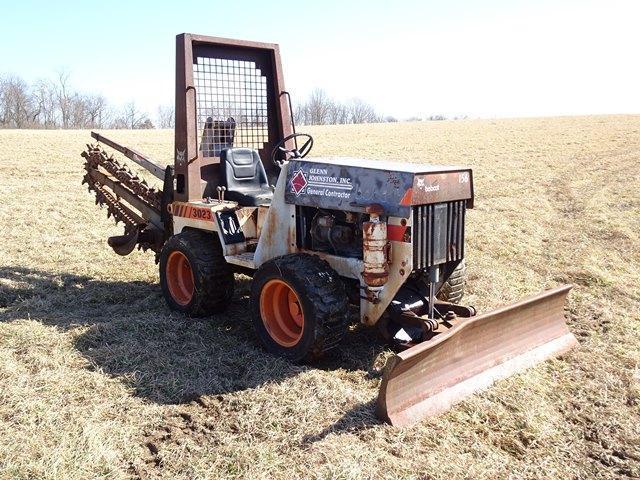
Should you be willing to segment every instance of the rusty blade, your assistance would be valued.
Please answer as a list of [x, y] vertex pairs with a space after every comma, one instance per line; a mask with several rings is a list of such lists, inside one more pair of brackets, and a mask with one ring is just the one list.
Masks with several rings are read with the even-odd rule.
[[446, 411], [454, 404], [475, 392], [488, 387], [495, 381], [532, 366], [550, 357], [567, 351], [578, 343], [566, 325], [563, 310], [564, 304], [571, 285], [564, 285], [521, 300], [515, 303], [472, 318], [444, 333], [391, 357], [386, 364], [377, 403], [377, 415], [383, 420], [398, 426], [414, 423], [425, 417]]

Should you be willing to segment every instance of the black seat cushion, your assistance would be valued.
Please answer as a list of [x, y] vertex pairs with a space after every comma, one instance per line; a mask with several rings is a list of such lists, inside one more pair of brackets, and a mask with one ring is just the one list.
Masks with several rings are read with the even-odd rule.
[[237, 202], [243, 206], [254, 206], [270, 204], [273, 194], [268, 182], [264, 167], [257, 151], [249, 148], [229, 148], [221, 151], [220, 155], [221, 175], [221, 184], [227, 188], [225, 198]]

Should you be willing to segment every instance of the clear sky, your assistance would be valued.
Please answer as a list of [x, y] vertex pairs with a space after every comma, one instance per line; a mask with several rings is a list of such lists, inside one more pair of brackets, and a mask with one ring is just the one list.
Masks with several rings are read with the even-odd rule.
[[610, 113], [640, 113], [640, 0], [534, 0], [366, 1], [329, 0], [301, 1], [237, 0], [215, 1], [53, 1], [3, 0], [0, 9], [0, 73], [16, 73], [31, 81], [41, 77], [52, 77], [61, 67], [71, 71], [72, 86], [82, 91], [104, 94], [115, 105], [134, 100], [153, 117], [159, 104], [173, 104], [175, 34], [183, 32], [280, 43], [287, 87], [297, 99], [302, 99], [315, 87], [324, 88], [330, 95], [342, 100], [357, 96], [375, 105], [381, 113], [399, 117], [464, 114], [474, 117], [529, 116]]

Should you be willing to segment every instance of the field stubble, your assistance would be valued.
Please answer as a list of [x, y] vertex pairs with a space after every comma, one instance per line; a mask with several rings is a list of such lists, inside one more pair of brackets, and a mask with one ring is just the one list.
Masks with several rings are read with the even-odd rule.
[[[121, 259], [106, 246], [106, 236], [120, 233], [82, 185], [81, 151], [90, 138], [87, 131], [0, 131], [0, 478], [253, 478], [610, 478], [640, 476], [640, 261], [640, 116], [441, 122], [307, 128], [316, 137], [314, 155], [345, 155], [444, 164], [467, 164], [474, 168], [476, 208], [468, 213], [467, 254], [470, 281], [465, 301], [483, 311], [560, 283], [574, 283], [566, 314], [581, 346], [565, 356], [508, 379], [458, 405], [448, 413], [402, 431], [379, 423], [373, 413], [380, 369], [388, 353], [371, 330], [353, 328], [340, 351], [317, 366], [294, 366], [264, 353], [256, 342], [247, 316], [249, 279], [238, 275], [235, 302], [226, 314], [194, 322], [168, 311], [162, 299], [152, 255], [138, 252]], [[118, 132], [104, 133], [163, 162], [170, 162], [173, 143], [171, 131]]]

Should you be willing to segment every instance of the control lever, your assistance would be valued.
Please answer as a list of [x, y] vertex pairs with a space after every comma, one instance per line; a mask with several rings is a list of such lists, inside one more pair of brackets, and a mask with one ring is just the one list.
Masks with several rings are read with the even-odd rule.
[[225, 201], [224, 199], [225, 191], [227, 190], [225, 186], [218, 186], [216, 189], [218, 193], [218, 201], [219, 203], [223, 203]]

